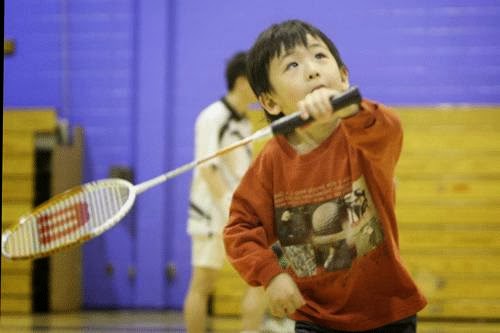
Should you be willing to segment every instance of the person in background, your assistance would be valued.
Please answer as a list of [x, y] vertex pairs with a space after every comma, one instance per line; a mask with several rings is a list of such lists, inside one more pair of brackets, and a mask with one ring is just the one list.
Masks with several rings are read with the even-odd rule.
[[[184, 318], [188, 333], [204, 332], [207, 325], [207, 304], [210, 296], [213, 292], [217, 275], [225, 261], [225, 253], [222, 238], [222, 229], [228, 220], [229, 206], [233, 192], [252, 160], [252, 152], [249, 146], [244, 146], [199, 166], [194, 172], [191, 187], [188, 227], [188, 231], [192, 241], [192, 274], [189, 288], [184, 303]], [[227, 94], [201, 111], [197, 118], [195, 126], [195, 158], [199, 159], [252, 134], [252, 127], [247, 115], [256, 99], [246, 77], [246, 52], [238, 52], [227, 63], [226, 70]], [[251, 287], [245, 293], [241, 306], [243, 332], [258, 332], [265, 314], [266, 302], [262, 288]]]

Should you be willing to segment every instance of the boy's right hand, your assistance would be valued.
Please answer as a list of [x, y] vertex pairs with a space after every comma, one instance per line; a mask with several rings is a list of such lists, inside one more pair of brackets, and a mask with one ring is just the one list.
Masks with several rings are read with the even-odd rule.
[[299, 308], [306, 304], [297, 286], [289, 274], [285, 273], [281, 273], [273, 278], [266, 289], [269, 306], [271, 314], [277, 317], [282, 318], [295, 312]]
[[303, 112], [306, 120], [309, 116], [314, 118], [319, 123], [323, 123], [337, 120], [338, 119], [349, 117], [358, 112], [359, 108], [359, 105], [355, 104], [350, 105], [339, 110], [334, 110], [332, 111], [331, 98], [340, 94], [339, 91], [323, 87], [308, 94], [302, 100], [298, 102], [298, 110]]

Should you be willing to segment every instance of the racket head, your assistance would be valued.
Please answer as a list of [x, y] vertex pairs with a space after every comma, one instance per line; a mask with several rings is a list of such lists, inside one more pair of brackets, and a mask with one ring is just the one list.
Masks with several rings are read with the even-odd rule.
[[81, 244], [100, 235], [118, 223], [130, 210], [136, 198], [136, 189], [131, 183], [122, 179], [113, 178], [88, 183], [75, 187], [55, 196], [49, 200], [35, 208], [31, 213], [21, 216], [18, 223], [3, 232], [1, 249], [4, 256], [10, 259], [34, 259], [52, 254], [71, 246]]

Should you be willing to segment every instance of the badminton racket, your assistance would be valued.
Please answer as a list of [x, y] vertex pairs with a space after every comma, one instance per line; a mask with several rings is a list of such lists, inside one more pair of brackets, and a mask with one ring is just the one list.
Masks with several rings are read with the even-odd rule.
[[[44, 203], [38, 206], [31, 212], [20, 217], [19, 222], [2, 234], [2, 254], [8, 259], [33, 259], [49, 255], [71, 246], [83, 243], [100, 235], [118, 223], [125, 217], [132, 207], [137, 195], [202, 164], [208, 161], [254, 141], [275, 134], [286, 134], [314, 120], [310, 117], [305, 119], [297, 112], [290, 115], [283, 117], [243, 139], [200, 159], [191, 162], [151, 179], [136, 185], [122, 179], [113, 178], [100, 180], [77, 186], [53, 197]], [[331, 103], [334, 110], [339, 110], [354, 104], [360, 105], [361, 95], [355, 86], [340, 94], [331, 98]]]

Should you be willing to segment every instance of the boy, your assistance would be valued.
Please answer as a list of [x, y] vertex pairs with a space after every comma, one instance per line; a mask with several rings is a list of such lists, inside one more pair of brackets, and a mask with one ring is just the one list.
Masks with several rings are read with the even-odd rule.
[[[365, 99], [360, 105], [333, 111], [328, 99], [349, 87], [348, 72], [335, 46], [321, 31], [304, 22], [293, 20], [274, 25], [260, 34], [248, 55], [248, 78], [270, 121], [300, 110], [304, 117], [313, 117], [316, 121], [285, 136], [277, 136], [270, 140], [248, 170], [234, 193], [230, 211], [230, 220], [224, 231], [225, 248], [231, 263], [250, 285], [265, 286], [271, 312], [277, 316], [290, 316], [296, 320], [295, 332], [329, 332], [356, 331], [385, 332], [416, 332], [416, 313], [427, 304], [400, 261], [395, 211], [394, 170], [401, 151], [402, 131], [398, 117], [385, 106]], [[269, 245], [278, 240], [291, 268], [281, 269]]]

